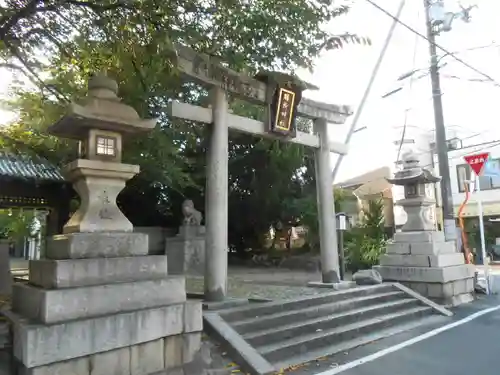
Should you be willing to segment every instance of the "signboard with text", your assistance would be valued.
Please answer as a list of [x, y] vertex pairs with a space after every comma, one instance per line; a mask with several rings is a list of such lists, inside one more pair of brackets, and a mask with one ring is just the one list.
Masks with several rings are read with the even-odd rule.
[[464, 158], [467, 163], [471, 168], [477, 176], [480, 176], [488, 159], [489, 155], [489, 153], [479, 153], [481, 154], [476, 154], [464, 156]]
[[299, 88], [282, 87], [278, 86], [276, 90], [270, 106], [269, 127], [270, 132], [279, 134], [288, 137], [296, 137], [296, 122], [295, 122], [297, 111], [297, 107], [301, 98], [301, 92]]

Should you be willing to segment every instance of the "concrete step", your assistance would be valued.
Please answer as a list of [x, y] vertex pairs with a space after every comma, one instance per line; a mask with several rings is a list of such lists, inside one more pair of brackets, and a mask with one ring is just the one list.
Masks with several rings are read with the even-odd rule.
[[382, 314], [387, 314], [418, 306], [419, 301], [411, 298], [403, 298], [403, 299], [375, 304], [331, 315], [327, 315], [312, 319], [296, 320], [290, 324], [282, 324], [276, 327], [243, 335], [243, 338], [253, 346], [257, 347], [272, 344], [291, 339], [314, 332], [320, 332], [343, 326], [357, 322], [363, 319], [368, 319], [373, 318]]
[[[377, 317], [323, 331], [311, 333], [276, 343], [257, 347], [258, 352], [271, 363], [279, 362], [291, 357], [298, 356], [307, 351], [312, 351], [324, 347], [332, 346], [346, 340], [352, 340], [359, 336], [379, 330], [387, 329], [388, 327], [407, 322], [413, 319], [420, 318], [431, 313], [432, 309], [426, 306], [413, 307], [389, 314], [385, 314]], [[328, 350], [329, 354], [335, 354]]]
[[422, 326], [430, 326], [442, 323], [445, 318], [440, 315], [429, 315], [415, 320], [411, 320], [405, 323], [390, 327], [357, 337], [353, 339], [340, 342], [331, 346], [305, 352], [301, 354], [274, 363], [275, 369], [285, 369], [295, 365], [306, 363], [328, 355], [332, 355], [332, 362], [334, 362], [337, 354], [339, 357], [339, 362], [343, 360], [344, 353], [352, 350], [358, 347], [372, 343], [394, 335], [400, 334]]
[[256, 316], [242, 320], [233, 322], [232, 326], [238, 333], [243, 334], [274, 328], [294, 322], [301, 322], [310, 319], [322, 317], [332, 314], [375, 304], [397, 300], [405, 296], [404, 292], [397, 290], [393, 290], [387, 292], [379, 293], [333, 302], [323, 303], [318, 305], [314, 304], [311, 306], [300, 310], [282, 311], [264, 316]]
[[413, 326], [424, 324], [427, 315], [444, 319], [452, 315], [451, 312], [421, 296], [417, 293], [396, 283], [389, 283], [375, 286], [362, 287], [290, 300], [263, 303], [214, 312], [206, 311], [204, 315], [205, 329], [223, 344], [227, 351], [242, 368], [243, 372], [253, 375], [268, 375], [292, 365], [297, 365], [327, 355], [334, 355], [341, 352], [408, 329]]
[[228, 322], [233, 322], [277, 313], [303, 309], [312, 306], [335, 302], [339, 302], [343, 300], [366, 296], [377, 293], [389, 292], [394, 290], [393, 286], [389, 284], [380, 284], [380, 285], [361, 287], [328, 293], [320, 294], [316, 296], [298, 299], [286, 300], [258, 304], [225, 310], [220, 312], [221, 317]]

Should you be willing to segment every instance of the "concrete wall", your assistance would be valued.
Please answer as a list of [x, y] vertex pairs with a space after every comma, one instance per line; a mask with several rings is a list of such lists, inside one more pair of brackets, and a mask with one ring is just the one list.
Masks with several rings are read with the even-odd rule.
[[149, 235], [149, 255], [163, 255], [165, 252], [165, 241], [166, 237], [170, 237], [175, 236], [177, 232], [177, 228], [150, 227], [134, 227], [134, 232], [145, 233]]

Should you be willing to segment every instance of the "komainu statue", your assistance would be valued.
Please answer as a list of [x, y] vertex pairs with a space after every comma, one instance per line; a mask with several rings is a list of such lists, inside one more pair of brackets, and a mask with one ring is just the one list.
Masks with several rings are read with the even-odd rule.
[[184, 217], [183, 221], [183, 225], [186, 226], [200, 226], [202, 221], [202, 216], [201, 212], [195, 209], [193, 201], [188, 199], [183, 202], [182, 207], [182, 212]]

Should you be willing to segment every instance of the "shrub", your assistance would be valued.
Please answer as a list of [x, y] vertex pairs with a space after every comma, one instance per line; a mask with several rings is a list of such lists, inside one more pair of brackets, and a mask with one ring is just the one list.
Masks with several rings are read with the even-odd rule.
[[381, 255], [385, 252], [386, 245], [388, 240], [384, 225], [385, 221], [384, 214], [384, 205], [381, 199], [369, 200], [367, 209], [363, 211], [362, 219], [359, 226], [350, 230], [346, 233], [345, 250], [345, 259], [347, 268], [353, 272], [362, 269], [370, 268], [378, 263]]

